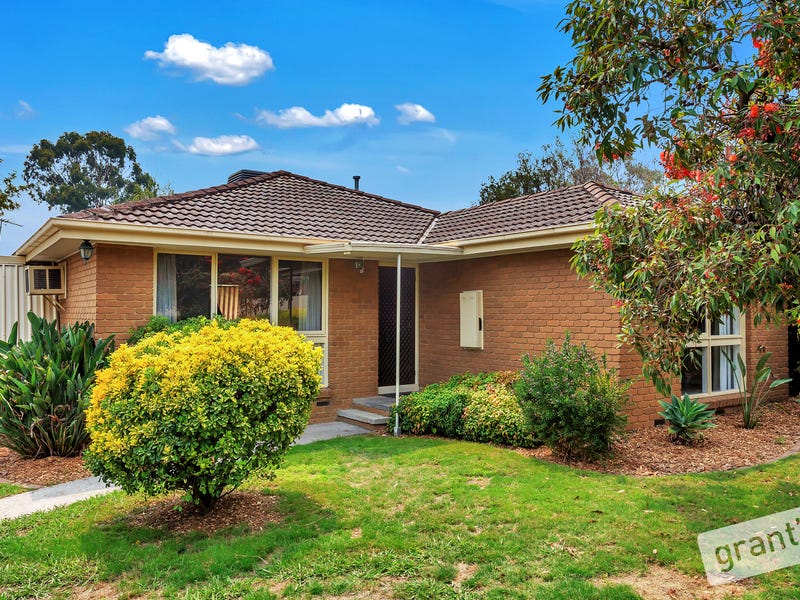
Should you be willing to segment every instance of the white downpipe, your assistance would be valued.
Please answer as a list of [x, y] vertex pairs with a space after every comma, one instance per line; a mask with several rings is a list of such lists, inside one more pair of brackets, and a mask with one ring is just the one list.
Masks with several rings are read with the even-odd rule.
[[394, 436], [400, 436], [399, 408], [400, 394], [400, 346], [401, 324], [401, 254], [398, 253], [397, 257], [396, 280], [396, 332], [395, 355], [395, 419]]

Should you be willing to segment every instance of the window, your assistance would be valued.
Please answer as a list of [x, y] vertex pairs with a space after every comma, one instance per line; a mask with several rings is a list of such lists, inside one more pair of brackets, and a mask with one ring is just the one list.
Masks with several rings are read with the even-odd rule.
[[159, 254], [157, 261], [157, 278], [156, 313], [175, 321], [197, 316], [209, 316], [211, 312], [211, 256]]
[[229, 319], [234, 319], [242, 317], [255, 318], [269, 318], [270, 314], [271, 261], [270, 257], [255, 257], [219, 254], [218, 258], [217, 281], [217, 299], [218, 313]]
[[156, 260], [156, 284], [155, 313], [176, 321], [196, 316], [210, 316], [218, 314], [230, 319], [243, 318], [269, 318], [272, 323], [294, 327], [325, 352], [322, 375], [323, 385], [327, 385], [327, 340], [325, 319], [326, 285], [323, 270], [324, 262], [288, 260], [273, 257], [226, 254], [193, 255], [158, 253]]
[[699, 341], [689, 347], [684, 357], [682, 370], [681, 389], [682, 394], [705, 394], [738, 390], [739, 384], [738, 362], [737, 358], [743, 347], [743, 339], [740, 322], [740, 314], [726, 315], [714, 322], [709, 319], [701, 320], [697, 328], [702, 331]]
[[300, 261], [280, 260], [278, 268], [279, 272], [278, 282], [279, 298], [278, 324], [291, 327], [301, 331], [322, 331], [322, 263]]

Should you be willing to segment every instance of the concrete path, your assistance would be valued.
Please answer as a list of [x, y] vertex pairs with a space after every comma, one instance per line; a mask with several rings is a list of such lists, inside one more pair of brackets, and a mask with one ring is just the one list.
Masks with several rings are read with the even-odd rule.
[[[103, 495], [119, 489], [115, 486], [108, 486], [95, 477], [91, 477], [83, 479], [56, 485], [0, 499], [0, 520], [9, 519], [66, 505], [95, 496]], [[296, 441], [297, 445], [309, 444], [313, 442], [348, 436], [372, 433], [368, 430], [351, 424], [338, 422], [309, 425], [304, 433]]]

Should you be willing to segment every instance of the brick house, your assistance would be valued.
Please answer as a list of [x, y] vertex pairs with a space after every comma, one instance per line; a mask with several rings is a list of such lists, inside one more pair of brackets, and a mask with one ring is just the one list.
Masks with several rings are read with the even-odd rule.
[[[444, 213], [285, 172], [264, 173], [239, 170], [225, 185], [174, 195], [84, 211], [49, 219], [17, 252], [27, 263], [65, 265], [66, 291], [58, 300], [61, 322], [93, 321], [100, 336], [114, 334], [122, 342], [131, 328], [145, 323], [153, 313], [176, 319], [197, 315], [256, 316], [298, 329], [324, 349], [323, 387], [312, 414], [312, 422], [333, 420], [355, 400], [394, 391], [398, 378], [401, 391], [411, 391], [458, 373], [518, 368], [521, 354], [541, 352], [548, 337], [559, 341], [568, 329], [574, 337], [605, 353], [622, 377], [632, 378], [630, 422], [637, 426], [652, 425], [657, 417], [659, 393], [640, 378], [641, 364], [636, 353], [616, 346], [620, 318], [609, 297], [579, 280], [569, 266], [571, 243], [590, 232], [594, 213], [605, 203], [632, 201], [631, 193], [592, 183]], [[748, 366], [756, 364], [759, 351], [773, 351], [772, 370], [781, 378], [788, 373], [787, 328], [755, 328], [751, 321], [737, 315], [718, 323], [708, 323], [697, 349], [701, 365], [687, 369], [676, 388], [698, 395], [718, 408], [737, 404], [735, 379], [724, 357], [744, 352]], [[85, 262], [78, 254], [79, 245], [87, 239], [93, 245], [93, 256]], [[399, 378], [395, 368], [397, 327], [399, 331]], [[784, 386], [772, 392], [774, 399], [788, 395]]]

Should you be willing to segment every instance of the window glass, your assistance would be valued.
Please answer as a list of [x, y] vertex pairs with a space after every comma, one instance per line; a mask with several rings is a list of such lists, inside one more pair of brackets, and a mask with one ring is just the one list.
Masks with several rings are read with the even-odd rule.
[[218, 258], [217, 299], [218, 313], [228, 319], [233, 319], [245, 317], [252, 318], [268, 318], [270, 309], [270, 258], [220, 254]]
[[159, 254], [157, 261], [157, 296], [156, 300], [157, 314], [168, 317], [172, 322], [196, 316], [210, 316], [211, 256], [203, 256], [167, 254]]
[[734, 390], [738, 389], [737, 374], [738, 368], [737, 364], [738, 346], [716, 346], [711, 348], [712, 356], [712, 391], [719, 391]]
[[703, 375], [705, 359], [705, 350], [700, 348], [690, 348], [684, 356], [682, 370], [681, 393], [690, 395], [704, 393], [704, 379]]
[[278, 264], [278, 324], [292, 327], [301, 331], [320, 331], [322, 327], [322, 262], [280, 260]]
[[688, 349], [683, 362], [681, 384], [682, 393], [695, 394], [738, 390], [739, 384], [737, 359], [742, 345], [740, 319], [739, 313], [735, 313], [712, 320], [706, 319], [700, 329], [700, 339]]

